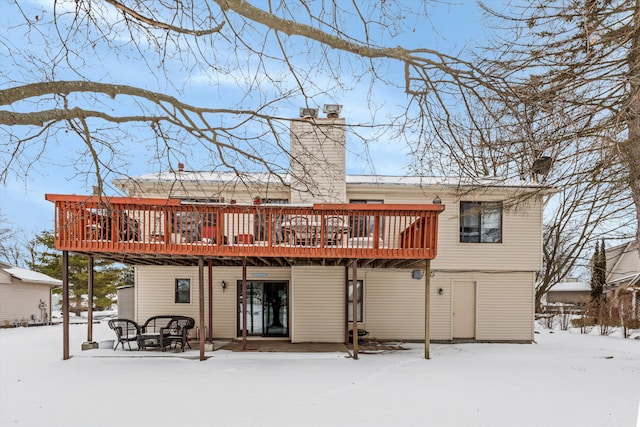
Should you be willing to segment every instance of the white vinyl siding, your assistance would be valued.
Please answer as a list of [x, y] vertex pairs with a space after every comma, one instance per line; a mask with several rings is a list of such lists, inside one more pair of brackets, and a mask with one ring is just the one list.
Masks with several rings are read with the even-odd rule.
[[[465, 270], [538, 271], [542, 265], [542, 196], [533, 197], [515, 206], [503, 204], [502, 221], [502, 243], [482, 244], [460, 243], [459, 198], [442, 187], [438, 193], [446, 209], [438, 217], [438, 241], [437, 256], [432, 262], [432, 268], [442, 270], [458, 270], [463, 259]], [[406, 203], [431, 203], [436, 192], [426, 189], [383, 189], [372, 187], [368, 192], [363, 189], [349, 191], [347, 195], [349, 199], [381, 199], [385, 204]], [[473, 198], [479, 201], [503, 201], [514, 194], [496, 190]]]
[[477, 334], [476, 339], [482, 341], [533, 341], [534, 301], [534, 273], [521, 273], [519, 274], [484, 274], [477, 282]]
[[456, 203], [451, 203], [451, 209], [447, 209], [440, 215], [439, 222], [438, 249], [437, 257], [433, 260], [432, 265], [433, 269], [452, 270], [461, 269], [461, 260], [464, 260], [464, 270], [538, 271], [541, 267], [542, 241], [541, 227], [542, 213], [540, 204], [535, 205], [529, 201], [530, 205], [525, 209], [504, 209], [502, 221], [502, 242], [493, 244], [471, 243], [459, 243], [459, 209]]
[[[432, 340], [452, 340], [452, 283], [458, 280], [476, 282], [476, 339], [484, 341], [529, 341], [533, 339], [533, 297], [534, 273], [541, 268], [542, 238], [542, 197], [535, 197], [515, 207], [504, 204], [502, 223], [502, 243], [490, 244], [460, 243], [459, 197], [449, 188], [439, 188], [437, 193], [446, 209], [439, 217], [439, 237], [437, 258], [432, 260], [430, 334]], [[248, 280], [289, 280], [290, 337], [293, 342], [342, 342], [344, 338], [345, 295], [344, 286], [345, 267], [248, 268]], [[364, 322], [358, 327], [364, 327], [375, 339], [424, 340], [424, 280], [411, 279], [411, 269], [362, 269], [358, 270], [358, 279], [364, 280]], [[198, 267], [168, 267], [146, 266], [138, 268], [138, 279], [136, 288], [137, 320], [143, 321], [150, 316], [160, 314], [183, 314], [198, 318]], [[237, 324], [237, 280], [241, 280], [241, 269], [236, 267], [213, 267], [213, 312], [214, 338], [236, 338]], [[356, 185], [347, 192], [347, 200], [381, 200], [385, 203], [431, 203], [436, 194], [434, 189], [399, 186]], [[191, 278], [191, 304], [174, 304], [174, 278]], [[514, 195], [511, 189], [491, 189], [477, 194], [465, 194], [463, 200], [502, 201]], [[267, 277], [252, 277], [254, 272], [267, 273]], [[228, 200], [232, 197], [242, 200], [239, 194], [224, 196]], [[228, 284], [224, 292], [220, 285], [223, 280]], [[205, 267], [205, 294], [208, 285]], [[230, 241], [234, 232], [227, 230]], [[442, 295], [438, 294], [439, 287], [443, 289]]]
[[[451, 282], [443, 279], [436, 276], [431, 279], [431, 283], [430, 304], [431, 308], [430, 323], [430, 339], [443, 341], [452, 339], [453, 328], [451, 315], [452, 311], [452, 299]], [[442, 289], [442, 294], [439, 294], [439, 289]]]
[[[198, 303], [198, 267], [166, 266], [136, 266], [136, 275], [135, 297], [136, 301], [136, 322], [142, 324], [150, 317], [158, 315], [181, 315], [193, 317], [198, 325], [199, 308]], [[177, 278], [191, 280], [190, 303], [175, 303], [175, 287]]]
[[[291, 162], [292, 190], [291, 199], [292, 203], [324, 202], [337, 203], [346, 203], [346, 162], [344, 123], [344, 118], [334, 119], [317, 119], [313, 121], [291, 121], [291, 154], [293, 161]], [[310, 192], [300, 192], [295, 189], [306, 189], [309, 188]]]
[[411, 270], [388, 270], [376, 271], [372, 269], [358, 271], [358, 277], [365, 278], [365, 328], [369, 333], [371, 338], [382, 339], [402, 339], [417, 340], [424, 339], [424, 295], [425, 283], [423, 279], [417, 280], [411, 278]]
[[[533, 273], [449, 273], [436, 271], [431, 279], [430, 334], [431, 340], [447, 341], [453, 338], [452, 311], [452, 283], [456, 281], [476, 282], [476, 339], [484, 341], [533, 341], [533, 294], [534, 278]], [[411, 270], [361, 270], [358, 275], [365, 274], [365, 327], [371, 337], [379, 339], [393, 339], [424, 340], [424, 279], [416, 280], [411, 278]], [[442, 287], [442, 295], [437, 291]]]
[[[534, 283], [535, 275], [531, 272], [505, 272], [501, 273], [471, 272], [449, 272], [435, 271], [431, 283], [431, 340], [453, 340], [452, 298], [454, 294], [452, 287], [455, 282], [474, 282], [476, 297], [476, 318], [475, 322], [476, 334], [475, 339], [481, 341], [533, 341], [533, 313]], [[443, 295], [438, 294], [438, 288], [443, 288]]]
[[607, 268], [609, 271], [609, 275], [606, 280], [609, 282], [624, 278], [627, 278], [631, 275], [640, 271], [640, 258], [638, 255], [637, 247], [634, 245], [626, 245], [624, 251], [616, 261], [617, 262], [612, 263], [608, 260]]
[[51, 312], [50, 301], [50, 285], [41, 284], [23, 283], [16, 280], [11, 283], [0, 283], [0, 325], [16, 322], [26, 321], [32, 324], [31, 315], [35, 316], [41, 323], [41, 311], [39, 307], [40, 300], [44, 301], [47, 305], [47, 315], [49, 316]]
[[[424, 296], [425, 284], [425, 278], [412, 279], [412, 269], [386, 270], [367, 269], [358, 271], [358, 277], [365, 276], [365, 316], [364, 327], [369, 333], [371, 338], [384, 339], [424, 340], [425, 313], [424, 308], [425, 300]], [[449, 340], [451, 336], [451, 321], [450, 317], [451, 303], [451, 294], [449, 284], [436, 281], [431, 278], [431, 293], [430, 334], [432, 340]], [[442, 295], [437, 294], [439, 287], [443, 289]]]
[[345, 267], [328, 267], [293, 267], [292, 272], [291, 307], [292, 311], [291, 328], [292, 333], [291, 338], [292, 342], [344, 342], [345, 318]]
[[[142, 323], [151, 316], [162, 314], [177, 314], [193, 317], [196, 321], [196, 326], [199, 326], [199, 298], [198, 267], [165, 266], [136, 266], [136, 321]], [[228, 267], [213, 267], [212, 271], [213, 309], [213, 338], [235, 338], [237, 329], [237, 281], [242, 279], [242, 268]], [[247, 280], [290, 280], [290, 270], [286, 268], [267, 269], [247, 268]], [[191, 278], [191, 302], [187, 304], [174, 303], [176, 278]], [[208, 327], [208, 269], [205, 264], [204, 284], [205, 292], [205, 323]], [[254, 274], [267, 274], [266, 277], [253, 277]], [[226, 289], [222, 289], [222, 281], [226, 282]]]

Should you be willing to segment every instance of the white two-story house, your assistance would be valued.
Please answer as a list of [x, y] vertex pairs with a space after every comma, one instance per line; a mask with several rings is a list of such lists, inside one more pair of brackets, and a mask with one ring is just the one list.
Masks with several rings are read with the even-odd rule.
[[[204, 301], [208, 332], [213, 338], [239, 339], [244, 331], [249, 338], [277, 337], [295, 342], [344, 342], [346, 329], [351, 328], [355, 308], [358, 328], [366, 330], [370, 337], [385, 340], [423, 340], [427, 323], [431, 341], [531, 342], [534, 338], [534, 289], [536, 274], [541, 268], [543, 203], [549, 190], [534, 182], [485, 179], [477, 180], [429, 177], [346, 175], [344, 118], [335, 117], [303, 118], [291, 120], [291, 171], [286, 177], [185, 170], [182, 164], [176, 171], [138, 176], [115, 183], [132, 200], [144, 198], [179, 200], [183, 206], [213, 206], [223, 209], [279, 209], [312, 206], [325, 209], [344, 204], [382, 209], [387, 206], [439, 204], [444, 208], [437, 221], [437, 256], [429, 263], [381, 261], [365, 255], [358, 259], [356, 305], [353, 301], [353, 271], [336, 255], [302, 258], [278, 257], [281, 241], [312, 252], [322, 232], [324, 247], [392, 249], [407, 227], [397, 228], [392, 213], [377, 217], [335, 211], [331, 224], [317, 225], [318, 214], [307, 216], [304, 224], [293, 224], [293, 215], [270, 213], [267, 221], [257, 210], [242, 219], [229, 213], [210, 215], [195, 228], [188, 218], [151, 218], [152, 214], [138, 215], [136, 239], [170, 245], [184, 244], [224, 246], [238, 254], [252, 246], [271, 245], [273, 260], [251, 262], [243, 269], [233, 256], [205, 258], [213, 261], [205, 273]], [[135, 264], [135, 320], [141, 322], [156, 314], [178, 314], [198, 317], [200, 305], [199, 268], [188, 263], [166, 262], [159, 256], [157, 261]], [[429, 316], [425, 323], [425, 289], [429, 289]], [[246, 305], [242, 295], [243, 274], [246, 281]], [[425, 287], [425, 272], [429, 275], [430, 287]]]

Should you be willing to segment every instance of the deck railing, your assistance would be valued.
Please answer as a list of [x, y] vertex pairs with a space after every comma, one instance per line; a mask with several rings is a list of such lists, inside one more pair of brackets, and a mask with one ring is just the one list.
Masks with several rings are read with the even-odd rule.
[[445, 207], [441, 205], [385, 204], [316, 204], [312, 206], [212, 204], [187, 203], [178, 199], [164, 199], [65, 195], [47, 195], [46, 199], [55, 203], [55, 244], [57, 249], [79, 252], [107, 252], [207, 256], [234, 256], [352, 258], [379, 258], [394, 259], [413, 258], [432, 259], [436, 256], [438, 215]]

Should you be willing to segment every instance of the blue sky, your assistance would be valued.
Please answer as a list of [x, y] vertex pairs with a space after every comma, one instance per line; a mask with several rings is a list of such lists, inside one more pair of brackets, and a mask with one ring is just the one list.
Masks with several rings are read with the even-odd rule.
[[[48, 147], [44, 157], [27, 173], [17, 170], [0, 189], [1, 212], [11, 226], [22, 229], [29, 237], [38, 232], [52, 228], [54, 207], [43, 199], [45, 193], [64, 193], [89, 194], [95, 182], [93, 177], [79, 174], [72, 161], [83, 155], [76, 146], [69, 148], [61, 139]], [[486, 30], [476, 2], [462, 0], [453, 5], [435, 4], [433, 11], [429, 3], [429, 21], [421, 22], [417, 17], [407, 17], [415, 20], [415, 31], [383, 42], [386, 46], [425, 47], [455, 54], [466, 45], [480, 40]], [[400, 175], [405, 173], [409, 160], [405, 152], [385, 136], [369, 142], [368, 149], [372, 164], [366, 163], [364, 148], [355, 140], [348, 141], [347, 173], [371, 173], [372, 169], [379, 174]], [[337, 91], [333, 98], [327, 97], [323, 102], [344, 104], [342, 115], [350, 124], [371, 121], [369, 113], [363, 114], [363, 101], [370, 90], [369, 98], [376, 104], [377, 116], [384, 120], [386, 109], [391, 110], [406, 103], [406, 96], [401, 92], [385, 86], [368, 87], [364, 84], [355, 86], [348, 92]], [[83, 70], [91, 79], [116, 83], [148, 85], [161, 92], [162, 87], [153, 87], [156, 82], [150, 78], [142, 65], [133, 61], [131, 53], [117, 57], [105, 52], [104, 59], [97, 57], [89, 59], [91, 65]], [[223, 107], [224, 102], [235, 95], [224, 83], [210, 92], [202, 89], [212, 79], [220, 82], [226, 76], [192, 74], [185, 77], [184, 68], [176, 70], [176, 79], [189, 79], [180, 98], [195, 105], [208, 105], [213, 99]], [[24, 30], [16, 25], [23, 19], [14, 5], [1, 2], [0, 7], [0, 34], [4, 34], [10, 48], [19, 51], [31, 51], [43, 58], [56, 52], [39, 51], [37, 39], [24, 37]], [[129, 145], [123, 145], [127, 161], [120, 166], [132, 175], [157, 172], [156, 163], [147, 157], [148, 143], [132, 139]], [[9, 81], [30, 82], [38, 78], [37, 70], [29, 70], [27, 66], [16, 67], [2, 59], [0, 68], [0, 88], [15, 85]], [[21, 0], [20, 5], [31, 15], [45, 15], [51, 11], [52, 0]], [[286, 117], [296, 117], [300, 106], [295, 98], [276, 104], [277, 114]], [[67, 69], [56, 69], [56, 76], [63, 79], [69, 75]], [[390, 73], [401, 72], [401, 64], [389, 64]], [[333, 82], [316, 81], [319, 90], [331, 86]], [[5, 129], [4, 132], [20, 132], [20, 129]], [[503, 1], [487, 2], [498, 7]], [[1, 157], [9, 154], [0, 152]]]

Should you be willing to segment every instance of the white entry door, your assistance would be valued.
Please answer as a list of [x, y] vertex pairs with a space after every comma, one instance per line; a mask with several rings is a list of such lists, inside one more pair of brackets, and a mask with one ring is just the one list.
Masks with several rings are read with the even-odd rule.
[[471, 339], [475, 338], [476, 300], [476, 284], [472, 281], [455, 281], [453, 284], [453, 339]]

